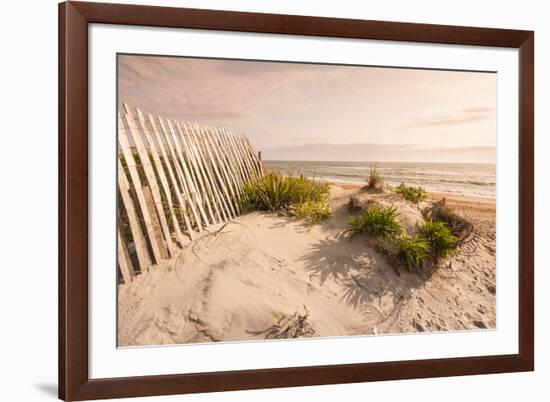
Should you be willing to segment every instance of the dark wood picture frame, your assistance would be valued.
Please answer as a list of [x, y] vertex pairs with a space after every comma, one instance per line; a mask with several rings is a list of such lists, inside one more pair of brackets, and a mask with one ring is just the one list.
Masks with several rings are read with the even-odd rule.
[[[534, 32], [528, 31], [343, 19], [145, 6], [97, 3], [67, 2], [59, 5], [59, 398], [66, 400], [77, 400], [284, 387], [434, 377], [527, 371], [534, 370], [534, 69]], [[505, 355], [285, 368], [118, 378], [90, 379], [88, 373], [88, 72], [88, 26], [92, 23], [217, 30], [348, 38], [519, 48], [519, 231], [519, 354]]]

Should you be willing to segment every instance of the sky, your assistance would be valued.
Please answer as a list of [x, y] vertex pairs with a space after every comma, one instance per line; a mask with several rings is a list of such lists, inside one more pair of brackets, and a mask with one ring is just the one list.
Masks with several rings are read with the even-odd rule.
[[496, 121], [497, 75], [493, 73], [442, 71], [378, 67], [327, 65], [171, 57], [156, 57], [132, 55], [118, 55], [118, 80], [119, 102], [125, 102], [146, 112], [183, 121], [191, 121], [225, 127], [244, 133], [250, 140], [255, 149], [261, 151], [264, 160], [372, 161], [494, 163], [496, 158]]

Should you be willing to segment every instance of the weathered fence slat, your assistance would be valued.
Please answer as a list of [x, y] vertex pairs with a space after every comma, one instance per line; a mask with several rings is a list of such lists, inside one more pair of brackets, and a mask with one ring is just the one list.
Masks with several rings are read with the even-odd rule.
[[219, 217], [222, 222], [229, 218], [228, 209], [229, 208], [225, 209], [224, 200], [222, 197], [211, 170], [208, 161], [207, 157], [199, 137], [196, 131], [193, 127], [190, 131], [191, 137], [192, 140], [202, 165], [205, 173], [206, 181], [208, 183], [208, 187], [213, 196], [214, 200], [214, 204], [218, 212]]
[[258, 166], [258, 156], [253, 150], [248, 140], [245, 136], [241, 134], [241, 140], [245, 149], [246, 153], [252, 164], [255, 173], [258, 178], [262, 175]]
[[[182, 218], [189, 237], [192, 241], [195, 237], [188, 215], [185, 209], [185, 201], [182, 195], [184, 191], [180, 188], [180, 184], [177, 179], [178, 173], [177, 169], [173, 169], [170, 161], [172, 160], [172, 153], [165, 138], [164, 129], [160, 120], [159, 121], [160, 131], [158, 128], [154, 118], [150, 113], [148, 116], [148, 120], [152, 127], [163, 158], [168, 172], [168, 176], [172, 184], [174, 198], [176, 199], [171, 202], [176, 202], [178, 205], [173, 205], [174, 213]], [[166, 148], [168, 148], [168, 153], [166, 149]]]
[[236, 215], [240, 215], [240, 210], [238, 204], [236, 201], [236, 194], [232, 186], [232, 181], [228, 166], [226, 164], [225, 160], [222, 158], [221, 151], [219, 150], [217, 142], [215, 138], [215, 131], [210, 129], [206, 138], [211, 146], [216, 159], [218, 163], [224, 179], [226, 186], [229, 190], [230, 195], [229, 196], [231, 204], [234, 206], [234, 210], [236, 211]]
[[119, 159], [118, 164], [118, 187], [124, 208], [128, 217], [128, 223], [132, 237], [136, 254], [140, 267], [147, 268], [151, 263], [147, 249], [146, 239], [139, 223], [139, 218], [130, 195], [130, 185], [127, 179]]
[[[188, 203], [194, 218], [199, 232], [203, 231], [203, 225], [201, 221], [201, 216], [207, 222], [206, 215], [201, 205], [197, 202], [198, 198], [198, 194], [184, 158], [177, 136], [178, 135], [175, 130], [171, 121], [167, 120], [168, 128], [171, 135], [170, 139], [173, 141], [176, 157], [176, 161], [178, 161], [183, 173], [183, 175], [188, 191], [189, 198]], [[197, 206], [199, 206], [199, 212], [197, 212]]]
[[[163, 193], [165, 194], [166, 202], [169, 215], [176, 237], [180, 244], [184, 244], [184, 239], [174, 209], [172, 198], [172, 193], [166, 176], [165, 169], [160, 158], [164, 158], [165, 162], [168, 162], [164, 155], [164, 153], [159, 151], [151, 133], [148, 128], [146, 119], [140, 110], [136, 108], [137, 115], [152, 156], [156, 171], [159, 177]], [[171, 246], [171, 253], [175, 252], [173, 243]], [[169, 232], [167, 236], [171, 236]]]
[[230, 195], [225, 185], [222, 175], [219, 170], [217, 160], [214, 156], [213, 152], [210, 145], [208, 141], [208, 137], [209, 133], [205, 133], [202, 128], [199, 128], [200, 137], [203, 142], [204, 149], [205, 149], [207, 154], [210, 161], [210, 165], [215, 174], [222, 192], [225, 197], [222, 198], [225, 204], [229, 206], [229, 212], [230, 218], [236, 217], [236, 213], [231, 202]]
[[187, 124], [180, 124], [187, 137], [188, 144], [195, 157], [197, 167], [198, 167], [204, 190], [205, 196], [212, 210], [212, 215], [213, 223], [219, 223], [223, 221], [223, 219], [220, 213], [217, 196], [215, 195], [209, 178], [207, 174], [206, 167], [198, 146], [196, 142], [192, 131]]
[[226, 131], [222, 127], [219, 131], [220, 135], [220, 139], [223, 145], [223, 149], [225, 150], [227, 158], [231, 162], [230, 164], [234, 172], [235, 177], [239, 193], [242, 191], [244, 183], [240, 164], [237, 156], [234, 151], [232, 144], [228, 140]]
[[218, 147], [220, 153], [228, 170], [228, 173], [231, 179], [233, 188], [236, 195], [236, 199], [240, 201], [240, 196], [239, 179], [237, 174], [236, 169], [235, 163], [231, 163], [232, 159], [229, 155], [229, 150], [223, 140], [223, 136], [220, 129], [214, 129], [216, 134], [214, 140]]
[[151, 263], [147, 249], [146, 239], [139, 222], [139, 218], [130, 195], [130, 186], [120, 162], [118, 163], [118, 186], [124, 208], [127, 216], [134, 247], [139, 265], [141, 270], [146, 270]]
[[250, 156], [253, 161], [257, 176], [259, 177], [262, 175], [262, 171], [261, 162], [259, 159], [258, 155], [253, 149], [250, 143], [248, 138], [243, 135], [242, 134], [242, 138], [244, 142]]
[[[153, 164], [149, 156], [149, 152], [146, 148], [141, 135], [143, 127], [139, 127], [130, 109], [124, 104], [126, 111], [124, 115], [131, 135], [139, 156], [151, 194], [152, 200], [152, 220], [156, 216], [159, 222], [160, 230], [167, 248], [170, 256], [173, 256], [175, 251], [170, 232], [166, 219], [159, 186], [156, 178]], [[159, 239], [160, 244], [163, 239]]]
[[123, 126], [122, 118], [119, 115], [119, 127], [121, 127], [118, 138], [120, 148], [123, 154], [133, 185], [146, 228], [148, 237], [153, 253], [154, 261], [158, 264], [162, 259], [159, 245], [158, 245], [154, 234], [151, 217], [143, 191], [136, 162], [129, 142], [127, 136], [126, 131]]
[[243, 159], [238, 150], [234, 138], [233, 134], [228, 131], [224, 129], [224, 132], [226, 136], [226, 139], [229, 143], [234, 155], [234, 157], [237, 162], [242, 179], [243, 183], [244, 183], [250, 179], [247, 175], [247, 169]]
[[260, 159], [245, 136], [220, 127], [208, 127], [193, 123], [184, 123], [144, 113], [123, 103], [123, 109], [118, 116], [118, 187], [120, 198], [117, 235], [118, 265], [123, 283], [131, 283], [134, 275], [145, 272], [165, 260], [178, 257], [179, 248], [183, 248], [208, 226], [225, 222], [240, 215], [242, 192], [246, 182], [261, 176], [263, 172]]
[[240, 138], [240, 134], [234, 134], [234, 139], [236, 143], [237, 150], [238, 150], [244, 163], [246, 166], [248, 176], [248, 180], [250, 180], [254, 179], [256, 175], [254, 169], [244, 146]]
[[179, 137], [183, 147], [183, 149], [190, 163], [190, 171], [191, 171], [195, 181], [195, 186], [197, 189], [199, 200], [203, 208], [205, 205], [209, 215], [206, 220], [206, 224], [213, 223], [211, 224], [217, 223], [214, 215], [207, 190], [201, 175], [201, 171], [199, 169], [195, 153], [190, 144], [187, 134], [179, 122], [175, 122], [176, 129], [180, 135]]
[[117, 233], [118, 253], [118, 265], [124, 281], [124, 283], [130, 283], [132, 280], [132, 276], [131, 272], [133, 272], [133, 268], [131, 265], [131, 261], [129, 257], [129, 254], [126, 248], [126, 243], [122, 239], [120, 232], [120, 226]]

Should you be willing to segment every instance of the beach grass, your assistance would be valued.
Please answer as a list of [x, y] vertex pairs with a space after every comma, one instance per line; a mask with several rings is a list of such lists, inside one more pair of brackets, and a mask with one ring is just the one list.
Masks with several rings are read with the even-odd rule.
[[415, 204], [417, 204], [427, 198], [427, 192], [421, 187], [416, 187], [408, 186], [401, 182], [401, 184], [395, 188], [395, 192], [400, 195], [406, 200]]
[[285, 176], [275, 172], [269, 172], [260, 178], [245, 183], [241, 203], [243, 210], [248, 211], [256, 210], [274, 212], [294, 216], [298, 219], [303, 219], [311, 223], [317, 223], [330, 217], [331, 213], [328, 203], [330, 196], [330, 187], [328, 183], [319, 181], [301, 176]]
[[[364, 234], [370, 238], [384, 242], [381, 248], [389, 259], [395, 262], [403, 263], [409, 271], [416, 271], [424, 266], [425, 262], [432, 261], [431, 267], [437, 267], [439, 262], [453, 254], [459, 245], [458, 237], [454, 234], [452, 229], [445, 221], [432, 219], [426, 215], [425, 221], [419, 222], [413, 233], [407, 232], [400, 222], [399, 217], [399, 210], [395, 205], [385, 206], [375, 203], [371, 203], [366, 210], [348, 220], [352, 237], [358, 234]], [[353, 214], [348, 201], [348, 213]], [[354, 206], [359, 202], [356, 200], [350, 203]]]
[[457, 214], [453, 209], [449, 208], [446, 202], [446, 198], [441, 199], [441, 200], [426, 208], [422, 212], [425, 219], [428, 220], [443, 222], [450, 230], [453, 235], [457, 238], [457, 243], [461, 243], [463, 241], [470, 235], [473, 230], [473, 225], [472, 220], [465, 216]]
[[284, 176], [290, 185], [291, 198], [291, 202], [297, 204], [310, 201], [315, 202], [326, 202], [330, 197], [330, 184], [326, 182], [307, 178], [303, 176]]
[[403, 235], [396, 239], [395, 243], [398, 249], [398, 252], [406, 262], [407, 266], [410, 271], [420, 268], [424, 262], [430, 259], [431, 255], [431, 248], [430, 244], [425, 238], [418, 234], [414, 234], [412, 235]]
[[382, 240], [388, 240], [393, 239], [402, 234], [403, 230], [397, 219], [397, 212], [395, 207], [384, 207], [377, 205], [373, 205], [361, 214], [361, 215], [351, 218], [349, 222], [353, 234], [365, 234], [370, 237]]
[[367, 189], [373, 189], [381, 187], [382, 183], [382, 179], [378, 169], [376, 165], [372, 164], [370, 164], [369, 169], [369, 174], [366, 180], [367, 182]]
[[445, 258], [454, 252], [457, 246], [457, 238], [452, 233], [449, 227], [442, 221], [435, 221], [428, 219], [419, 229], [420, 234], [428, 241], [431, 247], [431, 254], [433, 258], [437, 260]]
[[289, 181], [283, 176], [279, 174], [270, 172], [262, 177], [245, 183], [243, 190], [242, 205], [244, 210], [261, 210], [273, 212], [279, 211], [288, 207], [291, 202], [291, 193]]
[[316, 224], [331, 217], [331, 211], [329, 205], [324, 201], [307, 201], [297, 205], [291, 209], [292, 213], [297, 219], [305, 221], [312, 224]]

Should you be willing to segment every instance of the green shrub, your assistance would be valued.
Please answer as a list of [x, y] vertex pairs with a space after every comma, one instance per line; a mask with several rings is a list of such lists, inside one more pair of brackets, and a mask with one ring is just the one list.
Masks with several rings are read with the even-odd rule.
[[286, 176], [284, 179], [289, 183], [291, 203], [296, 204], [304, 203], [309, 201], [316, 202], [327, 202], [330, 196], [330, 183], [309, 179], [303, 176]]
[[369, 175], [366, 180], [367, 182], [367, 189], [374, 189], [380, 187], [382, 183], [382, 179], [376, 166], [377, 165], [371, 164], [369, 168]]
[[259, 210], [283, 213], [293, 215], [300, 219], [304, 219], [316, 223], [331, 216], [328, 200], [330, 195], [330, 185], [327, 183], [309, 179], [302, 176], [284, 176], [275, 172], [268, 172], [263, 177], [245, 183], [241, 200], [242, 209], [246, 211]]
[[372, 205], [369, 209], [365, 211], [357, 217], [353, 217], [349, 222], [351, 230], [354, 234], [359, 234], [361, 233], [377, 239], [387, 240], [395, 238], [403, 232], [403, 230], [397, 219], [396, 209], [393, 207], [382, 207], [378, 205]]
[[395, 191], [399, 194], [406, 200], [411, 202], [417, 204], [421, 201], [425, 200], [427, 198], [427, 194], [425, 190], [421, 187], [412, 187], [406, 185], [402, 182], [399, 186], [396, 187]]
[[287, 208], [291, 201], [290, 183], [281, 175], [276, 173], [268, 173], [262, 177], [245, 183], [243, 190], [243, 208], [246, 210], [255, 210], [278, 211]]
[[314, 224], [327, 219], [331, 217], [331, 211], [329, 206], [326, 202], [322, 201], [307, 201], [292, 208], [292, 213], [297, 219], [304, 220], [309, 223]]
[[427, 240], [430, 243], [432, 256], [436, 259], [444, 258], [453, 253], [457, 246], [457, 238], [452, 233], [450, 229], [441, 221], [437, 221], [427, 220], [424, 224], [420, 226], [420, 232]]
[[396, 239], [395, 243], [398, 249], [399, 254], [403, 257], [407, 264], [409, 270], [417, 269], [421, 267], [424, 261], [429, 259], [431, 250], [430, 245], [427, 240], [417, 234], [412, 235], [404, 235]]
[[450, 229], [452, 234], [458, 239], [458, 242], [462, 241], [472, 233], [474, 226], [472, 221], [466, 217], [459, 214], [447, 205], [446, 198], [442, 198], [441, 200], [426, 208], [421, 212], [426, 220], [441, 221]]

